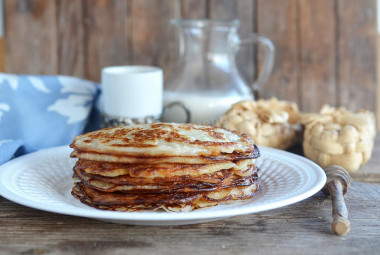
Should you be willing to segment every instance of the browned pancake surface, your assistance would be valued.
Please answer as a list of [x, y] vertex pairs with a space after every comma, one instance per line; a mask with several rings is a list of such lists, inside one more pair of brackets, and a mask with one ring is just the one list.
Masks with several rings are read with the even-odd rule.
[[110, 193], [98, 191], [87, 186], [82, 183], [77, 183], [72, 190], [72, 194], [82, 202], [93, 207], [106, 210], [127, 211], [153, 210], [162, 209], [169, 211], [189, 211], [216, 205], [237, 200], [245, 200], [253, 197], [260, 185], [256, 182], [250, 185], [239, 187], [229, 187], [215, 191], [203, 192], [168, 193], [162, 194], [150, 193], [152, 194], [117, 193], [119, 192]]
[[246, 135], [235, 132], [225, 129], [208, 126], [192, 124], [160, 123], [144, 124], [121, 127], [115, 127], [103, 129], [85, 134], [76, 136], [73, 142], [70, 146], [81, 153], [103, 154], [116, 156], [135, 157], [145, 158], [150, 157], [197, 156], [215, 157], [224, 153], [229, 154], [251, 155], [256, 149], [252, 140]]
[[70, 156], [79, 158], [74, 168], [74, 178], [77, 182], [72, 190], [72, 195], [84, 203], [99, 209], [122, 211], [157, 210], [162, 209], [169, 211], [189, 211], [225, 203], [251, 198], [257, 192], [259, 185], [254, 159], [260, 156], [260, 151], [248, 136], [222, 128], [192, 124], [160, 123], [153, 123], [103, 129], [75, 137], [74, 142], [70, 145], [74, 150]]
[[152, 179], [128, 176], [128, 175], [116, 177], [106, 177], [87, 174], [77, 170], [75, 172], [76, 177], [86, 185], [101, 191], [110, 192], [121, 191], [128, 192], [132, 191], [137, 192], [151, 192], [153, 191], [159, 193], [186, 192], [207, 191], [214, 190], [223, 187], [249, 185], [257, 180], [257, 173], [255, 172], [251, 175], [247, 177], [243, 177], [236, 175], [231, 170], [224, 170], [211, 174], [204, 175], [196, 177], [183, 176], [179, 176], [164, 178], [154, 178]]
[[136, 164], [118, 163], [94, 161], [79, 159], [74, 166], [74, 170], [78, 170], [82, 172], [109, 177], [114, 177], [122, 175], [129, 175], [133, 177], [155, 178], [159, 177], [188, 176], [196, 176], [213, 173], [225, 169], [231, 169], [236, 174], [242, 176], [247, 176], [252, 174], [252, 166], [254, 166], [254, 159], [244, 160], [233, 162], [223, 162], [212, 164], [184, 164], [174, 163], [148, 164]]

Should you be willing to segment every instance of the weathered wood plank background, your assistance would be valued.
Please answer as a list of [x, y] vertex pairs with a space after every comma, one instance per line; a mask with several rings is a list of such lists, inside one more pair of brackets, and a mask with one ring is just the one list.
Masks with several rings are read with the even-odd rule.
[[[17, 0], [5, 0], [5, 71], [15, 73], [48, 74], [67, 74], [99, 81], [101, 68], [110, 65], [134, 64], [155, 65], [162, 67], [166, 77], [170, 76], [177, 59], [178, 41], [175, 28], [168, 23], [172, 18], [215, 18], [219, 19], [238, 18], [241, 22], [240, 32], [241, 36], [256, 32], [268, 37], [274, 42], [276, 49], [275, 66], [271, 78], [262, 90], [262, 95], [266, 98], [274, 96], [297, 102], [303, 111], [317, 111], [325, 103], [335, 106], [343, 105], [353, 110], [364, 108], [375, 112], [378, 92], [377, 61], [377, 53], [376, 0], [225, 0], [159, 0], [155, 1], [139, 0]], [[238, 56], [238, 65], [246, 79], [251, 80], [257, 73], [257, 50], [246, 46]]]

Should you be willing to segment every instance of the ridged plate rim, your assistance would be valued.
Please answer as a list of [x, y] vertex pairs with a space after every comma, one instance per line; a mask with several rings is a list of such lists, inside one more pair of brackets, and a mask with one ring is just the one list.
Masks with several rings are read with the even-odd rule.
[[[143, 225], [177, 225], [211, 221], [234, 216], [260, 212], [286, 206], [303, 200], [315, 194], [324, 186], [326, 179], [324, 171], [315, 163], [305, 158], [295, 154], [271, 148], [260, 147], [261, 156], [257, 163], [260, 168], [259, 174], [262, 184], [261, 188], [254, 198], [248, 201], [227, 205], [220, 205], [212, 208], [188, 212], [175, 213], [161, 212], [118, 212], [98, 210], [81, 203], [70, 195], [72, 184], [72, 169], [75, 159], [70, 159], [69, 155], [72, 150], [67, 146], [61, 146], [35, 152], [12, 160], [0, 166], [0, 195], [19, 204], [40, 210], [62, 214], [92, 218], [120, 223]], [[42, 197], [38, 198], [38, 192], [42, 192], [54, 194], [60, 199], [56, 201]], [[40, 168], [46, 164], [57, 164], [61, 164], [55, 170], [50, 172], [46, 169]], [[285, 191], [289, 189], [284, 195], [271, 198], [274, 192], [282, 192], [275, 186], [276, 182]], [[59, 171], [61, 178], [54, 184], [43, 182], [47, 180], [53, 180], [58, 177], [55, 171]], [[25, 182], [26, 174], [31, 175], [34, 180], [33, 186]], [[35, 176], [44, 176], [40, 180]], [[283, 168], [287, 171], [282, 171], [278, 168]], [[284, 174], [288, 178], [282, 178]]]

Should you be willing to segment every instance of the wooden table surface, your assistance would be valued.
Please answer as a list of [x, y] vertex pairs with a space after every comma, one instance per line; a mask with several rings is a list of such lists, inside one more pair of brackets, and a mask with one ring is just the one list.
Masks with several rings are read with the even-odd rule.
[[234, 217], [223, 220], [207, 223], [183, 226], [164, 226], [156, 227], [120, 225], [90, 219], [50, 213], [29, 208], [16, 204], [0, 197], [0, 254], [140, 254], [295, 254], [379, 254], [380, 248], [380, 139], [378, 135], [374, 153], [369, 163], [353, 175], [354, 181], [345, 197], [351, 222], [351, 230], [347, 235], [340, 237], [333, 234], [330, 228], [331, 218], [331, 202], [320, 192], [312, 197], [301, 202], [278, 209], [255, 214]]

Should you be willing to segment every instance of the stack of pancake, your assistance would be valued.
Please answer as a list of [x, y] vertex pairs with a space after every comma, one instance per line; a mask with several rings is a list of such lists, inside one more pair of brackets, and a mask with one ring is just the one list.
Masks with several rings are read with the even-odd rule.
[[75, 137], [74, 142], [70, 145], [74, 150], [70, 156], [79, 158], [74, 168], [74, 178], [76, 182], [71, 194], [82, 202], [93, 207], [106, 210], [127, 211], [152, 210], [163, 209], [167, 211], [189, 211], [253, 197], [259, 187], [256, 168], [253, 161], [260, 155], [258, 149], [248, 136], [224, 129], [208, 126], [191, 124], [155, 123], [103, 129]]

